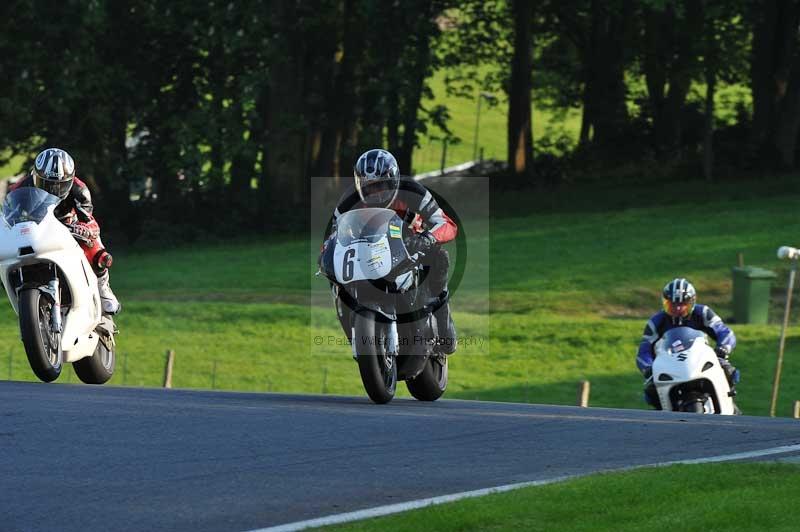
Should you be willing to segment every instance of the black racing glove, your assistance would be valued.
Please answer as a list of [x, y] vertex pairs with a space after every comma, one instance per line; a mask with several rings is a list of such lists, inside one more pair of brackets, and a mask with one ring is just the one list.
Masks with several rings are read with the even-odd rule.
[[409, 255], [413, 255], [418, 252], [427, 253], [437, 242], [434, 236], [428, 231], [423, 231], [425, 232], [413, 234], [407, 241], [406, 246]]
[[652, 366], [649, 366], [642, 370], [642, 374], [645, 380], [649, 379], [652, 375]]
[[718, 357], [719, 358], [727, 360], [732, 351], [731, 347], [727, 345], [720, 345], [715, 348], [715, 352]]

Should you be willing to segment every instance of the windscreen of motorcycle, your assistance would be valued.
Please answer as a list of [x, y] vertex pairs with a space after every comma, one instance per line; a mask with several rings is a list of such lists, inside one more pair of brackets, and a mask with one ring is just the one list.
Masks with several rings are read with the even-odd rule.
[[402, 242], [401, 221], [394, 211], [388, 209], [367, 208], [353, 210], [343, 214], [337, 221], [337, 239], [333, 262], [337, 282], [344, 284], [356, 281], [379, 279], [385, 277], [391, 272], [393, 263], [393, 251], [404, 250], [404, 246], [390, 246], [390, 239]]
[[41, 189], [33, 187], [22, 187], [8, 193], [2, 205], [2, 217], [8, 225], [13, 227], [16, 223], [31, 222], [39, 223], [44, 219], [48, 212], [48, 208], [53, 205], [57, 205], [60, 201], [59, 198]]
[[677, 354], [690, 349], [696, 341], [705, 342], [705, 334], [701, 331], [688, 327], [677, 327], [666, 332], [656, 346], [656, 352], [664, 352], [670, 354]]

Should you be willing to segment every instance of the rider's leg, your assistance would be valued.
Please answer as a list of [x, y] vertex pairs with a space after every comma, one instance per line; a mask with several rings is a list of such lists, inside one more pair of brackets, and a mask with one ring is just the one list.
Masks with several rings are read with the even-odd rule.
[[[718, 357], [719, 362], [724, 370], [730, 386], [730, 392], [732, 400], [734, 399], [737, 393], [735, 387], [735, 385], [739, 383], [740, 379], [740, 373], [738, 369], [732, 365], [727, 358]], [[737, 415], [741, 415], [741, 411], [734, 401], [734, 413]]]
[[91, 245], [81, 242], [80, 244], [98, 279], [98, 291], [100, 296], [102, 309], [105, 314], [116, 314], [120, 312], [121, 306], [118, 300], [109, 285], [109, 268], [113, 261], [111, 254], [105, 249], [99, 236]]
[[454, 323], [450, 313], [449, 298], [449, 292], [447, 286], [449, 263], [449, 253], [440, 247], [435, 247], [425, 258], [424, 263], [430, 266], [427, 282], [429, 283], [430, 293], [436, 297], [434, 314], [437, 324], [439, 340], [439, 351], [444, 354], [451, 354], [455, 352], [457, 345], [457, 338]]
[[727, 358], [718, 357], [719, 362], [721, 366], [724, 370], [729, 382], [731, 387], [731, 391], [735, 394], [735, 386], [740, 380], [740, 373], [737, 368], [734, 367]]

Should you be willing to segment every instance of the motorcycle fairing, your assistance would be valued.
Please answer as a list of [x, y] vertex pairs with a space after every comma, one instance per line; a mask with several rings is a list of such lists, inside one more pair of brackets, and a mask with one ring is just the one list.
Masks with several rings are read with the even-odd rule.
[[348, 245], [337, 245], [334, 252], [333, 263], [336, 281], [343, 284], [365, 280], [375, 280], [384, 278], [389, 274], [392, 268], [392, 256], [387, 237], [385, 235], [375, 242], [364, 240], [354, 240]]
[[653, 379], [662, 407], [666, 410], [672, 410], [676, 391], [695, 388], [699, 391], [713, 395], [712, 401], [707, 401], [706, 408], [713, 406], [713, 413], [730, 415], [734, 414], [733, 402], [729, 395], [730, 387], [724, 369], [720, 366], [715, 352], [708, 344], [705, 334], [689, 327], [680, 327], [669, 330], [655, 345], [656, 356], [652, 370]]
[[[94, 331], [102, 316], [101, 305], [97, 289], [97, 280], [83, 252], [68, 230], [53, 214], [56, 204], [50, 204], [40, 221], [18, 221], [12, 225], [6, 218], [9, 213], [4, 213], [0, 236], [0, 276], [14, 311], [18, 313], [18, 294], [19, 282], [13, 282], [12, 277], [22, 275], [25, 284], [24, 273], [27, 266], [46, 263], [55, 264], [62, 274], [58, 277], [65, 281], [72, 298], [70, 309], [63, 323], [62, 346], [65, 362], [72, 362], [93, 354], [99, 336]], [[46, 287], [39, 287], [43, 293], [47, 294]], [[41, 189], [29, 189], [41, 193]]]

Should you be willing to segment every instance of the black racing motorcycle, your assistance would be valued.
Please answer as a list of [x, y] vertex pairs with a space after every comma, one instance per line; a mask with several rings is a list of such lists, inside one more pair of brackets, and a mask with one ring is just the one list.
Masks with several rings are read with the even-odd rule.
[[448, 383], [448, 358], [437, 351], [438, 340], [436, 322], [433, 312], [437, 299], [432, 297], [425, 281], [428, 269], [419, 263], [422, 253], [409, 254], [404, 239], [410, 236], [410, 231], [393, 209], [363, 208], [347, 212], [338, 219], [335, 232], [325, 241], [319, 260], [320, 272], [330, 281], [337, 314], [352, 347], [353, 358], [357, 361], [363, 385], [372, 401], [379, 404], [388, 403], [394, 397], [398, 380], [404, 380], [412, 396], [419, 400], [432, 401], [442, 396]]

